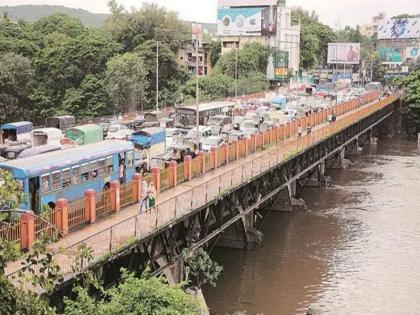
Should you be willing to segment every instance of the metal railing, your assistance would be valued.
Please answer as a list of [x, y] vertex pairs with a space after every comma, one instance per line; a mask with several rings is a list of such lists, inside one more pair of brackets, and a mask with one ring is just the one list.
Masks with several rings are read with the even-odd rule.
[[96, 215], [97, 219], [101, 219], [113, 214], [114, 211], [112, 210], [111, 199], [111, 191], [112, 190], [108, 189], [101, 192], [96, 193]]
[[128, 183], [127, 183], [120, 186], [120, 204], [121, 208], [131, 205], [135, 203], [134, 187], [134, 183], [132, 182]]
[[70, 233], [80, 229], [86, 225], [87, 224], [85, 218], [85, 198], [80, 198], [68, 202], [68, 225], [69, 231]]
[[340, 119], [333, 123], [325, 125], [314, 131], [299, 138], [295, 137], [284, 141], [280, 145], [271, 147], [249, 161], [196, 187], [190, 189], [170, 199], [131, 217], [126, 220], [97, 233], [80, 242], [58, 251], [54, 255], [54, 261], [61, 266], [62, 275], [67, 275], [72, 272], [71, 267], [75, 251], [80, 244], [84, 243], [93, 250], [93, 256], [96, 261], [113, 253], [136, 239], [142, 239], [156, 232], [171, 223], [182, 219], [192, 211], [206, 204], [237, 187], [252, 180], [268, 170], [292, 158], [308, 148], [321, 142], [351, 125], [367, 117], [395, 101], [398, 97], [392, 96], [368, 107], [359, 110]]
[[8, 223], [3, 223], [3, 224], [0, 228], [0, 239], [15, 243], [20, 243], [21, 239], [21, 232], [22, 224], [20, 220], [19, 218], [19, 220]]

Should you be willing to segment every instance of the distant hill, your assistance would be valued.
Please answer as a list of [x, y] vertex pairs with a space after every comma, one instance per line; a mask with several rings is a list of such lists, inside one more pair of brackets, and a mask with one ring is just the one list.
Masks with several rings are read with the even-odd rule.
[[[30, 22], [33, 22], [43, 17], [58, 13], [63, 13], [80, 19], [85, 25], [93, 27], [99, 27], [103, 25], [108, 15], [109, 14], [98, 14], [92, 13], [86, 10], [70, 8], [64, 6], [44, 5], [19, 5], [17, 6], [0, 6], [0, 14], [7, 12], [10, 18], [17, 21], [22, 20]], [[217, 33], [217, 23], [200, 23], [208, 33], [213, 35]]]
[[62, 6], [44, 5], [19, 5], [17, 6], [0, 6], [0, 14], [7, 12], [9, 17], [16, 21], [21, 20], [33, 22], [43, 17], [51, 15], [57, 13], [63, 13], [80, 19], [85, 25], [93, 27], [98, 27], [104, 24], [107, 14], [95, 14], [83, 9], [75, 9]]

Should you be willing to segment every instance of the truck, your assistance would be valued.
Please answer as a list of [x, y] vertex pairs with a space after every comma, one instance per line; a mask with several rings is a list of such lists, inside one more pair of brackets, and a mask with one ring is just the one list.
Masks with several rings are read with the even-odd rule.
[[151, 127], [149, 128], [145, 128], [134, 132], [129, 139], [134, 143], [135, 149], [135, 159], [136, 171], [143, 173], [150, 171], [151, 167], [151, 162], [154, 157], [160, 155], [164, 155], [166, 152], [166, 132], [164, 128], [156, 127]]

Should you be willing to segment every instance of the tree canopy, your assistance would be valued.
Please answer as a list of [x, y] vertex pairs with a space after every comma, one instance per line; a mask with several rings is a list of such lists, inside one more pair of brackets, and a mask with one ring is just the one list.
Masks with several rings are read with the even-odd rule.
[[327, 62], [327, 57], [328, 43], [336, 41], [336, 35], [330, 27], [321, 23], [318, 18], [315, 12], [311, 13], [301, 8], [297, 8], [292, 11], [292, 19], [293, 23], [300, 23], [301, 25], [300, 64], [301, 68], [307, 70], [312, 69], [317, 66], [324, 66]]

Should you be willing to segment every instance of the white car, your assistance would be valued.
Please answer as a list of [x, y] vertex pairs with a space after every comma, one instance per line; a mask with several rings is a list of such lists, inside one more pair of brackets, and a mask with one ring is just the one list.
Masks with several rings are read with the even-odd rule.
[[179, 142], [179, 139], [183, 139], [183, 135], [184, 137], [188, 132], [187, 130], [175, 128], [166, 128], [166, 141], [167, 147], [171, 146], [174, 144]]
[[109, 126], [107, 135], [106, 139], [108, 140], [112, 139], [123, 140], [127, 139], [127, 137], [131, 136], [133, 133], [133, 131], [126, 126], [122, 124], [115, 124]]
[[213, 148], [220, 148], [225, 142], [225, 141], [222, 137], [218, 136], [210, 136], [202, 140], [202, 150], [206, 152], [210, 151], [212, 147]]
[[[199, 139], [207, 138], [208, 137], [212, 135], [212, 131], [211, 127], [205, 126], [199, 126]], [[194, 129], [189, 130], [188, 134], [185, 137], [186, 139], [191, 140], [195, 140], [197, 137], [197, 132], [196, 128], [192, 128]]]

